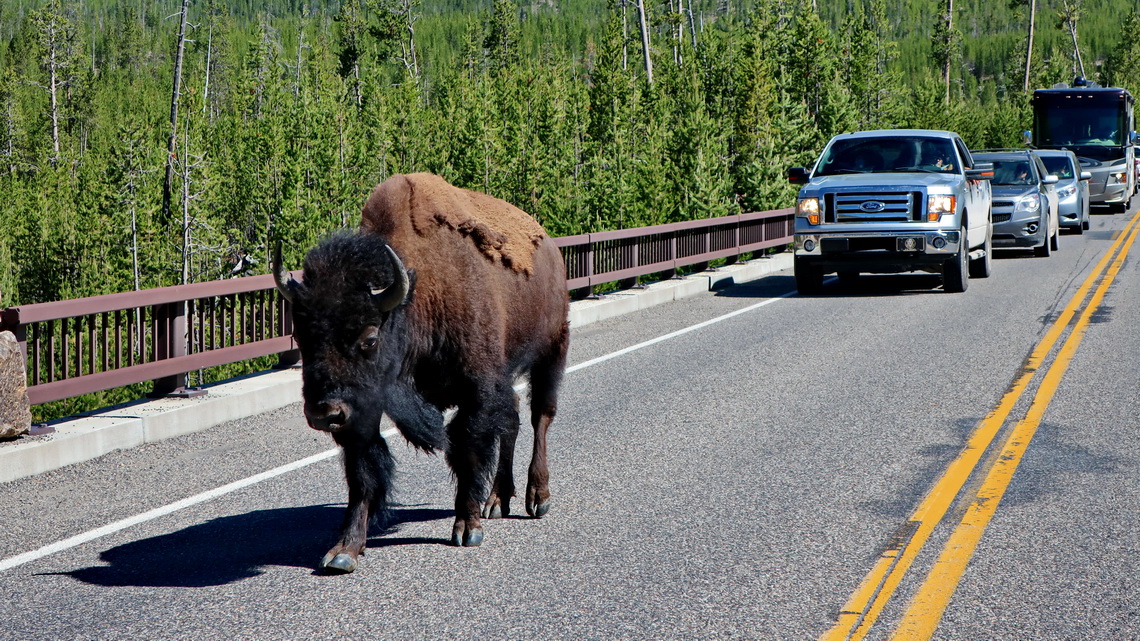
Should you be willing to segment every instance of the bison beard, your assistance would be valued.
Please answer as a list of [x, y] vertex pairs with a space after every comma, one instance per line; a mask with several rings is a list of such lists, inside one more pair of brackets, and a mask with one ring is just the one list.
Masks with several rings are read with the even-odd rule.
[[[530, 516], [541, 517], [550, 509], [545, 435], [555, 414], [569, 337], [565, 270], [559, 250], [544, 234], [536, 239], [526, 273], [485, 252], [462, 229], [444, 224], [426, 229], [412, 224], [417, 211], [444, 203], [450, 207], [477, 196], [482, 209], [499, 202], [498, 223], [522, 215], [518, 227], [535, 226], [534, 220], [504, 202], [454, 188], [432, 175], [396, 176], [378, 187], [365, 207], [361, 233], [337, 232], [308, 253], [305, 259], [303, 285], [286, 275], [277, 256], [274, 267], [279, 289], [292, 304], [295, 337], [302, 354], [304, 412], [311, 427], [330, 433], [343, 450], [349, 502], [339, 540], [320, 562], [328, 572], [353, 572], [364, 550], [370, 518], [383, 514], [390, 496], [394, 462], [378, 425], [386, 413], [409, 442], [426, 451], [443, 450], [456, 479], [455, 516], [451, 540], [455, 545], [476, 546], [483, 540], [482, 518], [507, 517], [514, 494], [513, 457], [519, 425], [518, 399], [512, 387], [517, 376], [529, 376], [534, 446], [528, 477], [526, 508]], [[454, 406], [454, 418], [445, 427], [441, 410]]]

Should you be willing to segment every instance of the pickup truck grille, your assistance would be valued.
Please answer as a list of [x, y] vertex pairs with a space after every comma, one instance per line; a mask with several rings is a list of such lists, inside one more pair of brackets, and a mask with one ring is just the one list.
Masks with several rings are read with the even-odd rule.
[[864, 222], [900, 222], [921, 220], [923, 213], [921, 209], [922, 192], [845, 192], [825, 194], [825, 222], [841, 223]]

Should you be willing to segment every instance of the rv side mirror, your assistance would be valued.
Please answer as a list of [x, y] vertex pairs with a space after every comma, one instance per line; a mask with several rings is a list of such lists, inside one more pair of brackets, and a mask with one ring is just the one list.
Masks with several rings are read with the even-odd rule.
[[1032, 134], [1030, 130], [1025, 130], [1022, 132], [1024, 143], [1027, 147], [1032, 146]]
[[992, 162], [975, 162], [974, 166], [965, 171], [966, 178], [970, 180], [980, 180], [989, 181], [993, 179], [994, 175], [994, 167]]
[[1086, 171], [1082, 171], [1080, 174], [1079, 179], [1085, 181], [1091, 180], [1092, 179], [1092, 175], [1091, 173]]
[[1133, 131], [1130, 136], [1131, 142], [1134, 144], [1140, 144], [1140, 132]]
[[792, 167], [788, 169], [787, 174], [788, 181], [792, 184], [801, 185], [808, 184], [810, 177], [810, 173], [806, 167]]

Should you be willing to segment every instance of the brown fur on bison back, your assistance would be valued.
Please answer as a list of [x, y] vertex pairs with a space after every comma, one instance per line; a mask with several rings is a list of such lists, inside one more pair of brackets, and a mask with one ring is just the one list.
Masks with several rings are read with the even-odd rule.
[[[436, 175], [422, 174], [394, 175], [376, 187], [363, 208], [361, 231], [382, 235], [399, 254], [407, 267], [416, 271], [416, 283], [410, 313], [435, 331], [451, 334], [434, 338], [466, 345], [467, 366], [478, 369], [506, 365], [536, 347], [535, 341], [546, 341], [565, 332], [568, 304], [564, 263], [559, 249], [530, 215], [500, 199], [453, 186]], [[469, 360], [478, 353], [478, 364]]]
[[485, 194], [455, 187], [436, 175], [424, 173], [393, 176], [375, 188], [365, 207], [362, 227], [388, 237], [407, 221], [418, 236], [429, 237], [445, 230], [468, 238], [477, 249], [490, 259], [518, 272], [529, 274], [533, 271], [533, 253], [547, 236], [542, 227], [527, 213], [505, 201]]

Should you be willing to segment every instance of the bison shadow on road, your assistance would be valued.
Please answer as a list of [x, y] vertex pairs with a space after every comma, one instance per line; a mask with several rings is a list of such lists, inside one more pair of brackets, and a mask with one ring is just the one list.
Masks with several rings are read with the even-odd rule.
[[[130, 542], [101, 552], [100, 557], [107, 564], [58, 573], [92, 585], [108, 586], [177, 587], [201, 587], [222, 585], [257, 576], [268, 566], [313, 568], [334, 540], [344, 513], [344, 505], [321, 505], [255, 511], [239, 515], [221, 517], [171, 533]], [[454, 511], [420, 506], [394, 506], [384, 526], [372, 525], [368, 546], [373, 549], [397, 545], [420, 544], [450, 545], [448, 538], [396, 537], [377, 537], [398, 532], [402, 524], [454, 518]]]

